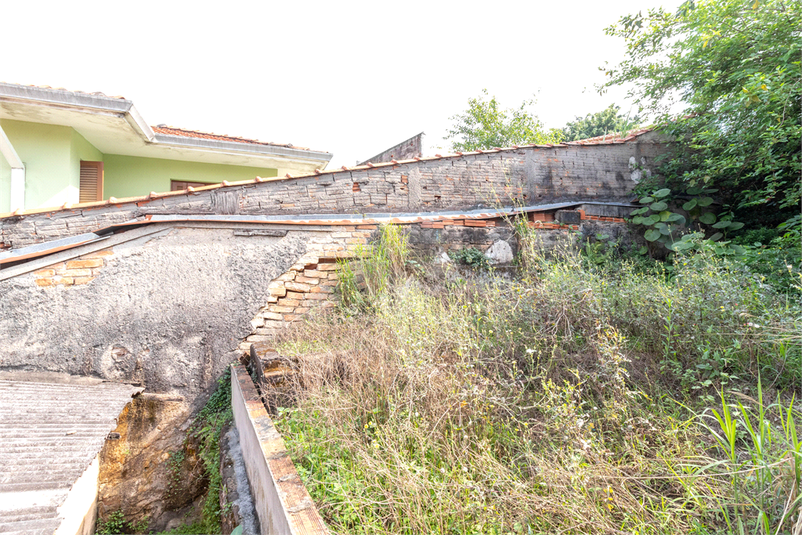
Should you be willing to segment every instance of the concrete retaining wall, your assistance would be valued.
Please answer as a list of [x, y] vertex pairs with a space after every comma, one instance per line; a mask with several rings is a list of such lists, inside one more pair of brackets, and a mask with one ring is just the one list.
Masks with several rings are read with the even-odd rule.
[[241, 447], [255, 506], [260, 523], [262, 535], [320, 535], [329, 533], [290, 459], [283, 440], [273, 424], [247, 371], [240, 365], [232, 365], [232, 406], [235, 424], [239, 433]]

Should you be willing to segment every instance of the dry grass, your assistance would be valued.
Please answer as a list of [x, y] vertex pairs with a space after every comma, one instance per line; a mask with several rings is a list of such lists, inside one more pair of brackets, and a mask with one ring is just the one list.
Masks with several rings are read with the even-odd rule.
[[[390, 281], [354, 307], [301, 325], [282, 339], [282, 352], [317, 355], [303, 359], [297, 406], [281, 410], [277, 423], [287, 439], [304, 480], [333, 531], [340, 533], [511, 533], [726, 533], [728, 497], [732, 496], [732, 463], [700, 471], [717, 452], [710, 432], [698, 423], [696, 412], [724, 381], [747, 391], [753, 368], [776, 369], [775, 384], [793, 382], [799, 344], [770, 353], [776, 342], [756, 336], [739, 313], [789, 332], [789, 314], [780, 311], [770, 292], [742, 287], [741, 281], [728, 280], [724, 268], [707, 261], [704, 276], [695, 277], [690, 269], [669, 279], [657, 273], [643, 274], [630, 267], [606, 272], [587, 268], [580, 257], [570, 251], [555, 258], [529, 257], [522, 281], [483, 275], [468, 279], [448, 272], [411, 272], [397, 269], [404, 255], [372, 271], [382, 276], [393, 265]], [[800, 516], [793, 507], [784, 522], [773, 509], [770, 520], [780, 533]], [[686, 371], [693, 360], [711, 366], [711, 370], [693, 368], [693, 376]], [[693, 389], [700, 381], [714, 379], [707, 388]], [[748, 483], [740, 499], [748, 499]], [[716, 313], [711, 321], [701, 314]], [[729, 310], [720, 309], [723, 297]]]

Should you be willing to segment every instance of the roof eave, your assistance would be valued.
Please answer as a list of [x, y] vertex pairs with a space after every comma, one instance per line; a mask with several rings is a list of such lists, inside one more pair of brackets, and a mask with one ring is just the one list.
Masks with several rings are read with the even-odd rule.
[[61, 107], [79, 108], [120, 114], [129, 112], [133, 106], [133, 102], [128, 99], [108, 97], [104, 95], [81, 93], [57, 89], [11, 84], [0, 82], [0, 99], [16, 100], [28, 102], [34, 102], [46, 105], [53, 105]]
[[272, 145], [224, 141], [163, 134], [154, 134], [153, 143], [160, 145], [220, 152], [244, 154], [256, 154], [268, 156], [280, 156], [286, 158], [295, 158], [306, 161], [315, 160], [325, 164], [333, 158], [331, 153]]

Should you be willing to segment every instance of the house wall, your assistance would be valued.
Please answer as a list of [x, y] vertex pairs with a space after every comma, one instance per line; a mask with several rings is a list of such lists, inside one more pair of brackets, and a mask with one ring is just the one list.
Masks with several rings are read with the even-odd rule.
[[[80, 161], [104, 161], [104, 198], [146, 195], [151, 191], [162, 192], [170, 191], [170, 180], [215, 183], [230, 181], [252, 180], [257, 176], [275, 178], [278, 169], [249, 167], [103, 154], [76, 131], [70, 127], [9, 120], [1, 120], [0, 124], [26, 167], [25, 209], [61, 206], [65, 203], [75, 204], [79, 202]], [[10, 165], [0, 156], [0, 213], [10, 212]]]
[[10, 198], [11, 176], [11, 169], [7, 161], [0, 155], [0, 213], [5, 213], [10, 211]]
[[146, 195], [151, 191], [160, 192], [170, 191], [170, 181], [175, 180], [195, 182], [217, 183], [229, 181], [253, 180], [256, 176], [267, 177], [274, 177], [278, 174], [276, 169], [202, 163], [107, 154], [104, 158], [104, 199], [115, 197], [119, 198]]
[[[72, 174], [70, 170], [74, 149], [76, 154], [88, 153], [85, 146], [73, 138], [73, 134], [79, 136], [71, 127], [7, 120], [1, 120], [0, 124], [26, 167], [25, 208], [44, 206], [60, 206], [67, 202], [74, 203], [78, 201], [79, 189], [79, 168]], [[7, 205], [10, 186], [10, 177], [4, 192]]]

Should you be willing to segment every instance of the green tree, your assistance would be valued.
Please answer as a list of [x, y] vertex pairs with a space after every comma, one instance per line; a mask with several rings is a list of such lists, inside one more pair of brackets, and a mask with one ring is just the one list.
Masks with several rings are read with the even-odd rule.
[[487, 100], [488, 93], [485, 88], [479, 97], [469, 99], [468, 109], [463, 113], [450, 117], [454, 124], [448, 131], [446, 138], [452, 140], [450, 150], [466, 152], [481, 149], [489, 149], [517, 145], [559, 143], [562, 139], [562, 133], [555, 129], [546, 130], [539, 118], [528, 110], [535, 102], [532, 100], [524, 101], [519, 108], [502, 110], [494, 96]]
[[[681, 151], [664, 169], [670, 185], [682, 188], [717, 187], [740, 219], [764, 223], [782, 221], [799, 212], [800, 194], [800, 101], [802, 83], [800, 77], [800, 29], [802, 25], [802, 2], [781, 0], [688, 0], [674, 13], [659, 9], [622, 17], [617, 24], [606, 29], [608, 35], [623, 37], [627, 46], [627, 58], [606, 73], [610, 80], [601, 88], [622, 84], [633, 84], [630, 93], [641, 106], [657, 117], [662, 130], [676, 139]], [[671, 117], [670, 110], [684, 109], [680, 117]]]
[[584, 118], [577, 116], [574, 121], [568, 122], [562, 130], [566, 141], [572, 141], [615, 133], [621, 133], [629, 131], [638, 127], [640, 120], [639, 116], [630, 117], [620, 114], [620, 107], [612, 103], [608, 108], [593, 114], [587, 114]]

